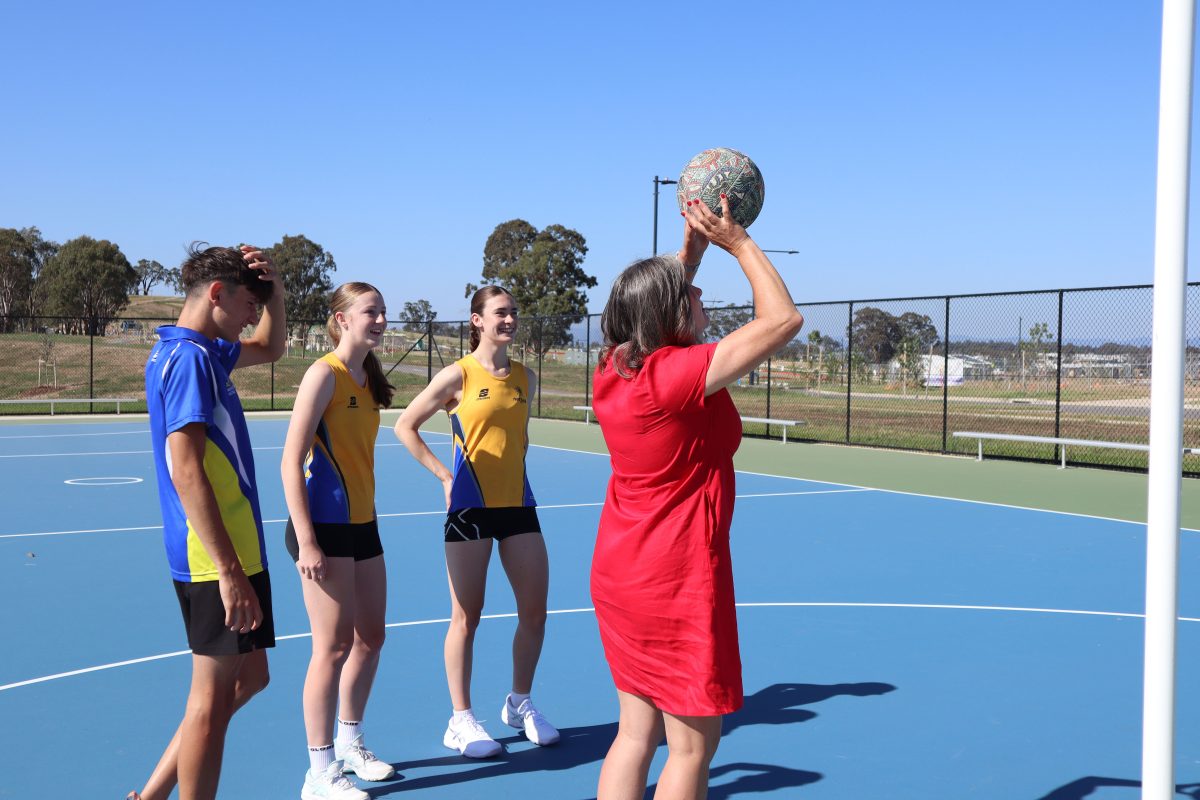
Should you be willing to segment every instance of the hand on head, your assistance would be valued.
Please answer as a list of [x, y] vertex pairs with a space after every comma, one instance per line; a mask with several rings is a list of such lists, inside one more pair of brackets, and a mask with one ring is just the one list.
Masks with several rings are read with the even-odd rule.
[[[722, 216], [715, 215], [703, 201], [697, 198], [688, 202], [683, 214], [688, 228], [730, 253], [736, 255], [736, 251], [744, 242], [749, 241], [749, 236], [743, 227], [734, 220], [730, 211], [728, 197], [721, 195]], [[685, 235], [685, 246], [688, 239]]]
[[266, 281], [277, 281], [277, 275], [267, 255], [254, 245], [241, 244], [238, 248], [242, 253], [244, 260], [249, 268], [259, 270], [259, 279]]

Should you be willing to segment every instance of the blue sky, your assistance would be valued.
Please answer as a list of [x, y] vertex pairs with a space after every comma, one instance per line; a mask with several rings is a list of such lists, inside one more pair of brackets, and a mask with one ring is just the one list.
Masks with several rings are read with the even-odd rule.
[[[616, 272], [652, 249], [652, 177], [675, 177], [692, 154], [712, 146], [734, 147], [753, 157], [766, 177], [766, 205], [750, 232], [763, 247], [801, 251], [775, 260], [798, 302], [1151, 282], [1161, 6], [1127, 0], [970, 0], [610, 3], [66, 3], [49, 1], [8, 6], [0, 65], [9, 97], [0, 137], [0, 227], [36, 225], [57, 242], [85, 234], [117, 242], [132, 262], [145, 257], [176, 267], [188, 241], [273, 243], [286, 234], [304, 234], [332, 251], [339, 265], [334, 280], [371, 280], [397, 313], [405, 300], [429, 299], [444, 320], [465, 316], [464, 283], [479, 280], [483, 243], [496, 224], [520, 216], [540, 228], [557, 222], [582, 232], [590, 249], [584, 268], [601, 282], [588, 295], [598, 313]], [[713, 253], [697, 278], [708, 300], [741, 301], [750, 293], [733, 259]], [[682, 225], [670, 186], [660, 201], [659, 250], [674, 249]]]

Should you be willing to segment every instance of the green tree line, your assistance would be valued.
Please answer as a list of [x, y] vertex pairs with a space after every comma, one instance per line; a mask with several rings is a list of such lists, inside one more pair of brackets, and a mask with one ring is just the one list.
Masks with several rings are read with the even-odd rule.
[[[57, 318], [52, 327], [64, 333], [103, 335], [107, 321], [123, 314], [131, 295], [149, 295], [157, 286], [175, 295], [182, 292], [179, 267], [166, 267], [154, 259], [140, 259], [134, 265], [115, 242], [83, 235], [60, 244], [45, 238], [37, 227], [0, 228], [0, 330], [7, 332], [32, 323], [33, 318]], [[482, 263], [482, 280], [502, 285], [513, 294], [528, 324], [522, 327], [522, 343], [543, 350], [570, 342], [569, 328], [587, 314], [586, 288], [596, 286], [596, 279], [581, 269], [588, 248], [582, 234], [557, 224], [540, 231], [524, 220], [516, 219], [498, 225], [485, 244]], [[265, 249], [287, 288], [287, 315], [297, 325], [325, 319], [337, 264], [332, 253], [303, 235], [287, 235]], [[422, 331], [438, 317], [428, 300], [420, 299], [403, 303], [402, 320], [407, 330]], [[458, 332], [456, 324], [434, 323], [434, 333]], [[35, 327], [48, 327], [43, 319]]]
[[[116, 243], [83, 235], [60, 244], [45, 238], [37, 227], [18, 228], [0, 228], [0, 330], [9, 332], [30, 324], [33, 318], [59, 318], [53, 327], [65, 334], [103, 335], [107, 321], [120, 315], [128, 305], [130, 295], [149, 295], [157, 286], [175, 295], [182, 292], [179, 267], [169, 268], [152, 259], [141, 259], [134, 266]], [[325, 318], [336, 263], [332, 254], [303, 235], [287, 235], [266, 249], [288, 289], [287, 314], [292, 320], [319, 320]], [[47, 327], [44, 319], [35, 327]]]

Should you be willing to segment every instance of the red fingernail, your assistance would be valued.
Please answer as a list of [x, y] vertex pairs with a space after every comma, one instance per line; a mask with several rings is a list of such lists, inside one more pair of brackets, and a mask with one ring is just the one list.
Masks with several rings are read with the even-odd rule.
[[692, 201], [687, 201], [687, 205], [689, 208], [692, 204]]
[[727, 196], [723, 193], [721, 193], [720, 196], [723, 199], [727, 198], [725, 197]]

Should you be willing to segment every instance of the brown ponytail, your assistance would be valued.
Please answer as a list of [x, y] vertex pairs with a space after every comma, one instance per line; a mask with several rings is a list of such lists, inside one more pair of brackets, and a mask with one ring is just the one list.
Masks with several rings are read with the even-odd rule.
[[[373, 292], [382, 296], [378, 289], [366, 282], [351, 282], [340, 285], [333, 293], [330, 300], [330, 314], [327, 321], [327, 330], [335, 347], [340, 343], [341, 329], [336, 320], [336, 313], [347, 311], [358, 297], [369, 292]], [[375, 402], [382, 408], [390, 408], [395, 389], [388, 381], [380, 360], [374, 351], [368, 351], [363, 364], [367, 379], [367, 385]]]

